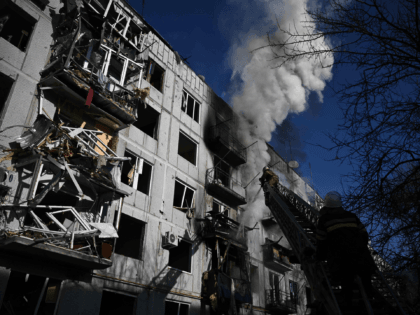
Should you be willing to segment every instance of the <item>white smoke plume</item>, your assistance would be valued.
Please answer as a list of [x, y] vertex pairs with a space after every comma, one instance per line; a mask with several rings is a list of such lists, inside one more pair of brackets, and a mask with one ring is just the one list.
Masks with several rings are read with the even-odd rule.
[[[254, 50], [268, 44], [267, 35], [262, 34], [261, 24], [253, 28], [236, 43], [232, 45], [230, 52], [230, 65], [233, 71], [233, 78], [240, 79], [241, 85], [232, 98], [234, 110], [240, 115], [239, 128], [239, 138], [247, 146], [258, 140], [257, 144], [251, 146], [248, 150], [247, 162], [241, 170], [244, 183], [248, 183], [265, 166], [269, 164], [270, 159], [265, 142], [269, 142], [277, 124], [281, 124], [290, 112], [299, 113], [306, 109], [308, 97], [311, 92], [315, 92], [322, 102], [322, 94], [327, 82], [332, 78], [332, 68], [323, 68], [323, 65], [333, 65], [333, 57], [329, 56], [326, 60], [313, 59], [301, 58], [277, 68], [279, 60], [274, 59], [272, 48], [278, 54], [285, 48], [277, 47]], [[309, 17], [304, 14], [309, 4], [310, 0], [286, 0], [282, 1], [260, 0], [254, 0], [253, 4], [263, 8], [266, 16], [263, 24], [271, 23], [272, 28], [277, 26], [277, 18], [281, 29], [293, 29], [300, 33], [307, 33], [308, 29], [306, 27]], [[244, 223], [252, 226], [261, 219], [266, 208], [258, 180], [256, 178], [247, 188], [248, 203], [245, 207], [250, 210], [245, 212]], [[284, 42], [289, 36], [277, 30], [269, 35], [274, 42]], [[322, 38], [315, 45], [328, 46]], [[301, 45], [301, 49], [306, 47]]]

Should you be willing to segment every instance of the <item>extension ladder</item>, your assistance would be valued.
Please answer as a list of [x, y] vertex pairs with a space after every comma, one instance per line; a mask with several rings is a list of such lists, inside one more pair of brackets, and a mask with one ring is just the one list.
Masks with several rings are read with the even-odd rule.
[[[360, 311], [342, 310], [336, 299], [336, 295], [340, 290], [331, 282], [325, 262], [317, 262], [304, 256], [304, 252], [305, 248], [309, 248], [315, 251], [316, 247], [315, 231], [318, 219], [320, 215], [318, 211], [311, 206], [293, 192], [280, 184], [274, 189], [267, 182], [263, 186], [265, 194], [268, 194], [269, 202], [268, 206], [275, 220], [282, 230], [293, 250], [304, 271], [309, 283], [316, 293], [317, 300], [321, 302], [326, 312], [331, 315], [343, 315], [360, 314]], [[359, 277], [355, 278], [359, 287], [360, 301], [364, 302], [365, 310], [365, 314], [374, 315], [381, 314], [410, 315], [415, 313], [407, 307], [402, 307], [393, 291], [386, 281], [379, 269], [377, 269], [372, 282], [375, 292], [376, 302], [380, 302], [380, 306], [375, 303], [375, 308], [373, 308], [365, 293]]]

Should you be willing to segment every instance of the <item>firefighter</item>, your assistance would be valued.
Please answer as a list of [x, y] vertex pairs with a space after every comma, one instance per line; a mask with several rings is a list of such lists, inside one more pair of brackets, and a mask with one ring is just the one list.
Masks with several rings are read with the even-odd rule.
[[[261, 185], [264, 185], [266, 181], [272, 188], [275, 188], [279, 182], [279, 178], [269, 167], [265, 166], [263, 169], [263, 174], [261, 178], [259, 180], [261, 183]], [[269, 201], [269, 197], [268, 193], [264, 193], [265, 197], [265, 203], [268, 207]]]
[[335, 191], [330, 191], [325, 197], [324, 207], [321, 210], [321, 214], [316, 231], [317, 246], [315, 259], [322, 261], [327, 260], [327, 265], [331, 275], [332, 281], [336, 283], [341, 283], [342, 289], [342, 296], [340, 302], [345, 304], [345, 308], [352, 308], [352, 302], [353, 286], [356, 275], [360, 277], [368, 298], [373, 298], [373, 290], [371, 281], [371, 277], [377, 268], [367, 246], [368, 242], [368, 234], [364, 226], [356, 215], [343, 209], [340, 194]]

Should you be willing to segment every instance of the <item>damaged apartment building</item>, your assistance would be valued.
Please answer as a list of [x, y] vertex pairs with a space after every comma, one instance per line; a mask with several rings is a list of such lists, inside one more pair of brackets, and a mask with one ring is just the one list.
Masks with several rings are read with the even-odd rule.
[[[302, 314], [313, 296], [298, 265], [294, 264], [292, 251], [269, 213], [253, 226], [245, 226], [241, 220], [246, 210], [247, 196], [239, 168], [247, 162], [247, 149], [236, 136], [238, 117], [229, 106], [210, 89], [204, 77], [193, 72], [174, 49], [124, 0], [3, 0], [0, 5], [0, 299], [0, 314], [163, 314]], [[299, 183], [290, 189], [297, 192], [309, 189], [276, 153], [271, 148], [272, 161], [278, 161], [276, 169]]]

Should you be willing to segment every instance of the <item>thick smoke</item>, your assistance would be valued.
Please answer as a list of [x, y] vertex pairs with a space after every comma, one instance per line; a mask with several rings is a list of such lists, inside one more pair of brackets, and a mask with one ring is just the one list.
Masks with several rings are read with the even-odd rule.
[[[333, 56], [321, 61], [315, 58], [310, 59], [304, 58], [295, 60], [279, 67], [280, 61], [273, 58], [275, 53], [281, 54], [282, 47], [276, 47], [257, 49], [268, 44], [267, 36], [261, 36], [261, 25], [249, 31], [238, 43], [232, 44], [230, 65], [233, 70], [232, 80], [240, 83], [240, 88], [232, 98], [234, 110], [239, 114], [239, 138], [245, 145], [249, 145], [256, 141], [257, 143], [248, 149], [248, 161], [241, 169], [243, 181], [247, 183], [271, 161], [265, 143], [270, 141], [276, 126], [284, 121], [289, 113], [300, 113], [306, 109], [309, 94], [313, 92], [317, 94], [322, 103], [322, 93], [328, 80], [332, 78], [332, 68], [323, 68], [324, 65], [333, 63]], [[266, 15], [264, 24], [271, 20], [272, 26], [276, 26], [278, 21], [281, 29], [292, 29], [300, 33], [307, 33], [308, 17], [304, 14], [308, 6], [308, 0], [262, 1], [254, 1], [258, 7], [263, 8]], [[247, 188], [248, 203], [244, 218], [245, 224], [250, 225], [261, 219], [266, 208], [258, 180], [255, 179]], [[269, 35], [273, 42], [284, 42], [289, 36], [277, 30]], [[320, 38], [316, 45], [327, 46], [327, 44]], [[302, 45], [301, 49], [310, 48]]]

